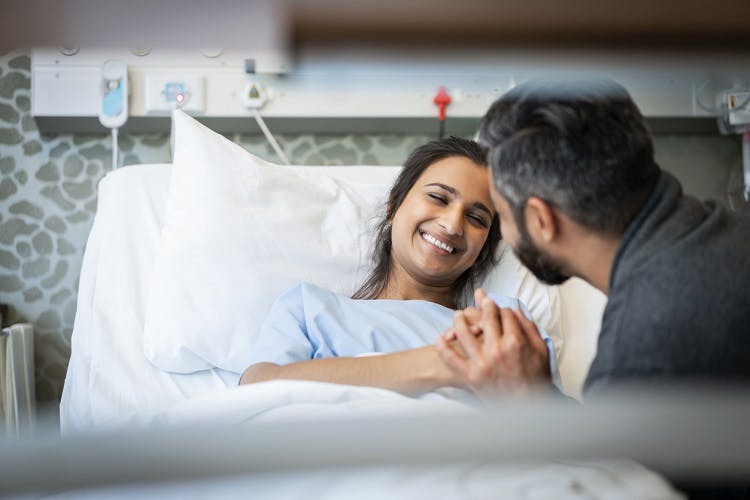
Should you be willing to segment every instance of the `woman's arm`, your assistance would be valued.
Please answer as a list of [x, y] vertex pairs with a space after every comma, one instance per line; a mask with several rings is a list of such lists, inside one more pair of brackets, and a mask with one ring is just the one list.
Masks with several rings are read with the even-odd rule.
[[457, 376], [440, 359], [433, 345], [389, 354], [359, 357], [345, 357], [316, 359], [283, 365], [268, 363], [256, 363], [245, 370], [240, 380], [240, 384], [247, 384], [279, 379], [291, 379], [316, 381], [385, 388], [407, 395], [417, 395], [447, 386], [461, 386]]

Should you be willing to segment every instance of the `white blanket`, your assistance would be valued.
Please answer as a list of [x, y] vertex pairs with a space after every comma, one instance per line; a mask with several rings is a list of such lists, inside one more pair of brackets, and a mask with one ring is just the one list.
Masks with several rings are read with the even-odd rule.
[[244, 498], [302, 500], [313, 498], [322, 500], [379, 499], [437, 500], [444, 499], [482, 499], [505, 500], [532, 499], [577, 500], [601, 499], [614, 500], [685, 500], [685, 496], [673, 490], [659, 477], [631, 460], [594, 463], [547, 463], [426, 466], [375, 467], [356, 469], [303, 471], [292, 473], [260, 474], [248, 477], [233, 477], [203, 481], [131, 486], [70, 492], [58, 495], [53, 498], [97, 499], [173, 499], [177, 500], [215, 498], [227, 499]]
[[[394, 465], [262, 473], [248, 476], [152, 485], [134, 485], [112, 488], [70, 492], [59, 496], [65, 498], [247, 498], [321, 498], [325, 499], [364, 498], [541, 498], [676, 499], [684, 498], [659, 476], [629, 459], [592, 462], [486, 463], [426, 465]], [[442, 394], [434, 393], [415, 399], [382, 389], [313, 382], [281, 380], [231, 388], [182, 401], [158, 411], [134, 413], [109, 422], [111, 426], [164, 427], [207, 424], [222, 429], [256, 423], [298, 422], [309, 425], [329, 419], [346, 419], [430, 415], [466, 416], [477, 410]]]
[[219, 426], [238, 425], [250, 422], [277, 422], [281, 421], [338, 418], [410, 415], [432, 415], [450, 412], [463, 413], [474, 411], [471, 407], [450, 397], [452, 391], [430, 393], [418, 398], [411, 398], [386, 389], [352, 386], [318, 382], [287, 380], [272, 381], [235, 387], [181, 401], [165, 409], [149, 412], [134, 412], [114, 419], [102, 427], [109, 428], [127, 426], [150, 427], [163, 425], [168, 426], [197, 423], [208, 423]]

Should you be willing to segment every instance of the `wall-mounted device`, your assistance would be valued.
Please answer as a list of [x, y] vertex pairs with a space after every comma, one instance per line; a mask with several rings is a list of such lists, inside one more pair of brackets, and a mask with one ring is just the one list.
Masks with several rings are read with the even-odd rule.
[[712, 106], [702, 106], [722, 88], [749, 88], [750, 66], [744, 53], [716, 60], [707, 55], [681, 61], [647, 57], [637, 63], [629, 57], [605, 57], [580, 58], [562, 53], [543, 54], [531, 61], [525, 54], [507, 58], [505, 52], [483, 51], [469, 57], [459, 50], [452, 54], [404, 51], [396, 53], [386, 49], [362, 58], [357, 51], [341, 51], [336, 49], [302, 50], [294, 58], [285, 50], [261, 52], [240, 49], [206, 50], [155, 48], [151, 50], [83, 47], [76, 52], [51, 48], [33, 48], [31, 54], [31, 112], [41, 132], [93, 132], [100, 128], [98, 117], [102, 101], [102, 63], [111, 59], [127, 63], [128, 119], [124, 127], [136, 132], [166, 132], [169, 122], [166, 118], [180, 98], [182, 111], [210, 120], [212, 127], [223, 132], [258, 132], [254, 120], [244, 120], [257, 108], [275, 132], [362, 133], [432, 133], [435, 127], [435, 106], [432, 99], [438, 83], [450, 90], [450, 122], [445, 133], [468, 135], [475, 133], [478, 121], [495, 99], [519, 82], [534, 76], [570, 76], [571, 71], [614, 79], [626, 86], [646, 118], [657, 120], [662, 128], [707, 130], [717, 113]]
[[145, 85], [144, 110], [147, 115], [168, 115], [175, 109], [181, 109], [190, 114], [203, 114], [205, 110], [205, 102], [204, 79], [202, 75], [191, 72], [174, 71], [167, 73], [147, 73], [144, 80]]
[[718, 127], [722, 134], [742, 134], [743, 163], [744, 183], [744, 195], [745, 201], [750, 201], [750, 89], [731, 89], [719, 93], [717, 97], [717, 119]]
[[120, 60], [109, 59], [104, 62], [101, 69], [101, 101], [99, 111], [99, 121], [106, 127], [112, 129], [112, 169], [119, 166], [118, 130], [128, 119], [128, 72], [126, 63]]
[[106, 128], [119, 128], [127, 121], [128, 113], [128, 89], [127, 66], [123, 61], [110, 59], [104, 62], [101, 69], [101, 83], [102, 95], [101, 104], [99, 112], [99, 120]]
[[259, 109], [263, 107], [268, 99], [267, 93], [264, 87], [259, 82], [252, 80], [248, 80], [244, 87], [241, 95], [241, 99], [244, 106], [249, 109]]

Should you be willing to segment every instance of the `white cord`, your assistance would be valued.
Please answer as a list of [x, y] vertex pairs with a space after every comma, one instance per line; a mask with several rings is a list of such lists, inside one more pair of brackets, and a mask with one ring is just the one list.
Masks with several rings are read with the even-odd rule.
[[118, 134], [118, 128], [113, 126], [112, 131], [112, 169], [116, 169], [119, 165], [119, 160], [118, 162], [119, 157]]
[[271, 144], [279, 158], [283, 161], [285, 165], [291, 165], [291, 163], [267, 127], [259, 112], [257, 108], [251, 108], [254, 117], [259, 126], [264, 134], [266, 138]]

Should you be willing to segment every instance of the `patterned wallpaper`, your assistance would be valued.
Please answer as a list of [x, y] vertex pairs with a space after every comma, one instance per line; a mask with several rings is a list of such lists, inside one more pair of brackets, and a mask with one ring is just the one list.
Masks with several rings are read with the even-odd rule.
[[[30, 59], [27, 52], [12, 52], [0, 56], [0, 302], [11, 306], [5, 323], [28, 321], [35, 325], [37, 399], [41, 402], [55, 402], [60, 396], [70, 349], [70, 338], [75, 314], [78, 279], [83, 252], [96, 209], [96, 185], [111, 168], [111, 142], [108, 134], [41, 134], [30, 114]], [[715, 136], [667, 136], [655, 137], [657, 157], [661, 165], [679, 175], [688, 192], [727, 199], [727, 193], [741, 185], [740, 145], [736, 138]], [[418, 135], [353, 135], [319, 136], [309, 135], [280, 135], [277, 139], [295, 164], [400, 164], [414, 147], [431, 137]], [[167, 134], [139, 134], [120, 136], [121, 160], [124, 164], [168, 162], [170, 157]], [[262, 136], [231, 135], [231, 139], [257, 155], [273, 161], [276, 155]]]

